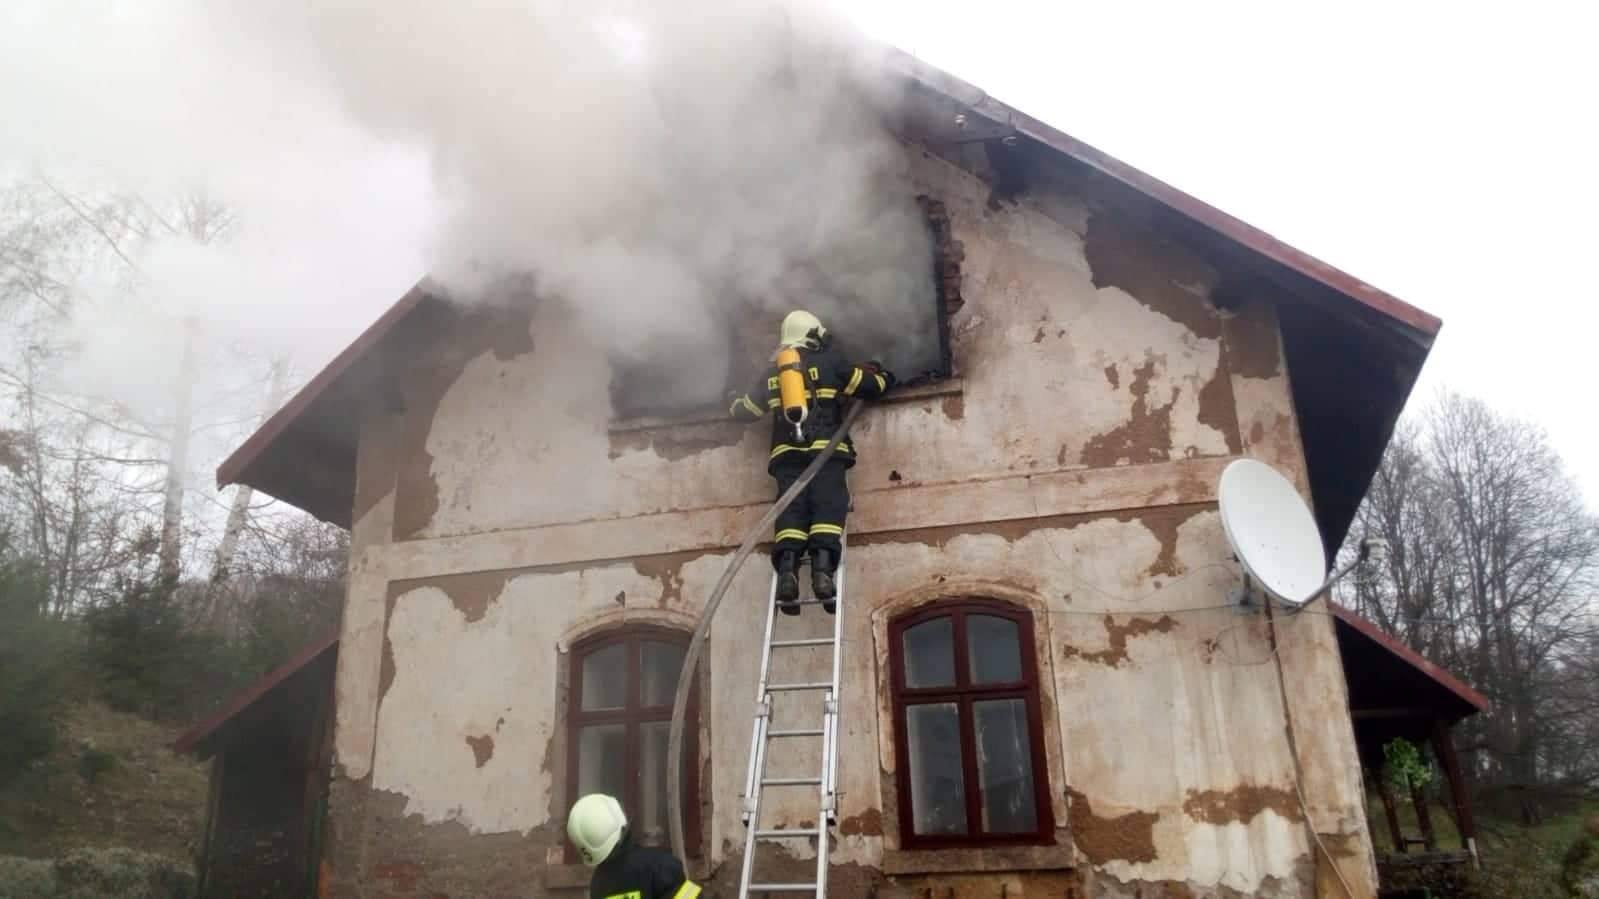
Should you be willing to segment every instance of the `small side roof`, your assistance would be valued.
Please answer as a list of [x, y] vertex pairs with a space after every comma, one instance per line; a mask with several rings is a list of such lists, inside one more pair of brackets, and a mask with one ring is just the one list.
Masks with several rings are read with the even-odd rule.
[[332, 683], [339, 639], [336, 631], [316, 641], [232, 697], [219, 711], [188, 729], [173, 742], [172, 749], [179, 754], [192, 754], [202, 759], [209, 758], [234, 739], [258, 724], [271, 722], [270, 709], [281, 694], [284, 704], [292, 710], [304, 704], [303, 692], [315, 689], [319, 683]]
[[1336, 633], [1344, 666], [1350, 707], [1363, 753], [1380, 754], [1382, 744], [1398, 736], [1418, 742], [1430, 738], [1437, 724], [1449, 725], [1490, 708], [1488, 699], [1441, 666], [1435, 664], [1354, 611], [1329, 600], [1328, 607], [1336, 622]]

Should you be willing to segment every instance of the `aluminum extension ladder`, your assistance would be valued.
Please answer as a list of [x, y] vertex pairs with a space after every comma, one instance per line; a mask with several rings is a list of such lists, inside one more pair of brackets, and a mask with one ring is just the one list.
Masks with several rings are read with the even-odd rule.
[[[774, 640], [775, 596], [777, 577], [774, 573], [767, 603], [765, 629], [742, 814], [746, 832], [739, 892], [740, 899], [763, 894], [790, 892], [811, 893], [819, 899], [826, 896], [830, 826], [836, 824], [838, 803], [836, 785], [842, 631], [845, 593], [845, 565], [842, 551], [835, 579], [837, 590], [835, 613], [831, 616], [832, 637]], [[813, 882], [752, 882], [757, 843], [816, 838], [816, 874]], [[819, 791], [820, 812], [815, 827], [762, 829], [760, 825], [761, 798], [766, 787], [786, 788], [816, 786]], [[772, 651], [814, 646], [831, 646], [830, 681], [770, 684], [769, 680]], [[767, 777], [767, 749], [771, 742], [808, 738], [821, 738], [821, 770], [816, 777]], [[813, 692], [822, 694], [820, 729], [772, 729], [774, 692]], [[800, 600], [802, 608], [822, 603], [811, 596]]]

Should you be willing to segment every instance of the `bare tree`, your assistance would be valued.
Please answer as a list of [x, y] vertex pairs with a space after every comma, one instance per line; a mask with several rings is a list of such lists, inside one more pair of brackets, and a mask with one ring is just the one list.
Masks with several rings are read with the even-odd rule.
[[[217, 604], [231, 575], [240, 539], [248, 522], [254, 491], [246, 484], [235, 488], [229, 510], [217, 548], [207, 594], [204, 621], [214, 624], [217, 612]], [[262, 422], [273, 413], [282, 402], [288, 386], [288, 366], [286, 360], [278, 359], [271, 362], [266, 402], [261, 417]]]
[[1446, 393], [1415, 426], [1401, 429], [1391, 444], [1356, 520], [1353, 537], [1382, 536], [1392, 549], [1383, 575], [1356, 583], [1352, 596], [1360, 610], [1434, 660], [1461, 672], [1491, 699], [1492, 710], [1471, 728], [1478, 773], [1493, 782], [1520, 786], [1599, 779], [1599, 701], [1595, 700], [1596, 597], [1599, 593], [1599, 526], [1540, 429], [1494, 412], [1481, 401]]
[[[52, 590], [63, 613], [90, 596], [102, 565], [126, 564], [147, 531], [154, 534], [158, 576], [173, 582], [210, 554], [202, 545], [215, 535], [210, 498], [188, 490], [201, 433], [243, 426], [255, 415], [238, 413], [237, 398], [216, 395], [219, 382], [236, 381], [236, 351], [223, 364], [210, 357], [207, 336], [193, 318], [174, 317], [161, 301], [161, 287], [145, 275], [139, 264], [156, 241], [177, 241], [203, 247], [225, 236], [234, 223], [232, 215], [211, 197], [197, 191], [165, 206], [134, 197], [84, 193], [37, 174], [0, 186], [0, 319], [7, 325], [0, 339], [0, 415], [8, 415], [0, 482], [0, 518], [26, 523], [27, 549], [51, 571]], [[139, 307], [144, 325], [157, 333], [166, 321], [182, 338], [168, 406], [137, 413], [108, 397], [74, 394], [59, 376], [77, 363], [75, 337], [96, 320], [99, 302]], [[221, 407], [211, 408], [195, 391], [202, 384]], [[81, 285], [92, 282], [103, 289], [85, 294]]]

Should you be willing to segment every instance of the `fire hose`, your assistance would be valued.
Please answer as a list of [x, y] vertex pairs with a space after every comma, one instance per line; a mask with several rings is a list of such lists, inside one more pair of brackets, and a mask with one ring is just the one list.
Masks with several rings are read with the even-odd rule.
[[821, 453], [806, 467], [798, 478], [773, 504], [763, 517], [750, 528], [707, 600], [686, 651], [677, 684], [669, 730], [667, 770], [667, 815], [673, 853], [680, 859], [687, 860], [681, 815], [682, 801], [681, 790], [682, 742], [685, 712], [703, 644], [718, 606], [744, 562], [764, 535], [769, 532], [777, 518], [807, 486], [835, 452], [865, 404], [856, 401], [847, 411], [841, 423]]

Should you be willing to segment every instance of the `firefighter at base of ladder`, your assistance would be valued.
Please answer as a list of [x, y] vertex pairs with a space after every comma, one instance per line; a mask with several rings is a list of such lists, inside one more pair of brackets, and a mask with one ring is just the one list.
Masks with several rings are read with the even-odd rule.
[[580, 798], [571, 809], [567, 822], [567, 833], [585, 864], [594, 868], [589, 891], [590, 899], [693, 899], [701, 895], [701, 888], [687, 878], [682, 863], [668, 851], [635, 845], [623, 810], [615, 798], [602, 794], [589, 794]]
[[[879, 398], [896, 384], [894, 376], [874, 362], [857, 365], [846, 361], [831, 345], [828, 332], [813, 314], [799, 309], [788, 314], [782, 324], [774, 367], [752, 392], [731, 398], [730, 415], [746, 419], [773, 418], [768, 472], [776, 481], [777, 496], [781, 496], [825, 447], [842, 420], [841, 407], [846, 400]], [[777, 574], [776, 601], [784, 614], [799, 615], [797, 571], [802, 554], [810, 552], [813, 592], [828, 613], [835, 613], [836, 573], [850, 501], [846, 473], [856, 460], [855, 448], [847, 438], [806, 488], [776, 520], [772, 561]]]

